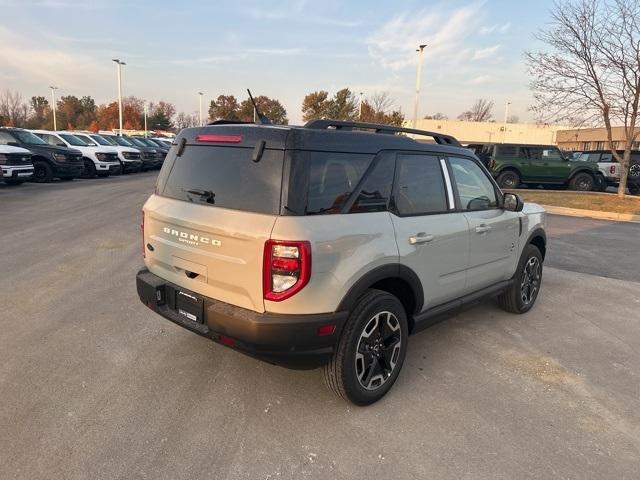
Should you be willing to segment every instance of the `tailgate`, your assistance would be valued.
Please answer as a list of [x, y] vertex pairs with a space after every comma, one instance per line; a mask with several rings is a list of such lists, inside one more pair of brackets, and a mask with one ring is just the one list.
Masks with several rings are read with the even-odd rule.
[[154, 195], [147, 202], [144, 208], [145, 244], [152, 244], [153, 251], [146, 250], [145, 263], [151, 272], [171, 282], [205, 296], [257, 312], [263, 312], [262, 277], [263, 252], [265, 241], [269, 238], [276, 219], [275, 215], [260, 214], [191, 203]]

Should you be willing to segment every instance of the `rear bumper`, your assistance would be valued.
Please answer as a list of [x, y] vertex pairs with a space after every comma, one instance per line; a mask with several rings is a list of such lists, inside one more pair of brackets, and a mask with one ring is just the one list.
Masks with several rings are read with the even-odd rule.
[[[221, 344], [225, 345], [262, 360], [289, 368], [300, 369], [316, 368], [328, 362], [331, 357], [349, 312], [341, 312], [307, 315], [290, 315], [259, 313], [221, 302], [204, 296], [204, 323], [197, 323], [177, 313], [175, 309], [175, 294], [181, 288], [144, 269], [139, 272], [136, 277], [137, 291], [141, 301], [150, 308], [165, 318], [181, 326]], [[337, 325], [332, 335], [318, 335], [319, 327], [332, 324]]]

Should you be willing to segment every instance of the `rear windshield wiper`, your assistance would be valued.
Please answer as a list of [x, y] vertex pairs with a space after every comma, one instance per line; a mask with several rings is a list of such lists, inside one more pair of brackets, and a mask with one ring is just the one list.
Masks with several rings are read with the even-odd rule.
[[[215, 194], [212, 190], [196, 189], [184, 189], [182, 190], [188, 194], [195, 195], [199, 196], [199, 200], [211, 204], [215, 204]], [[189, 196], [189, 200], [192, 201], [192, 200]]]

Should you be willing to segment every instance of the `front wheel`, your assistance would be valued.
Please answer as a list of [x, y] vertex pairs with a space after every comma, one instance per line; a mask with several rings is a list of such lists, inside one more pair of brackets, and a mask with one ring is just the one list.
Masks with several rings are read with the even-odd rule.
[[581, 172], [572, 177], [569, 183], [570, 190], [581, 191], [590, 191], [594, 189], [595, 182], [593, 176], [587, 173]]
[[48, 183], [52, 181], [53, 177], [53, 171], [51, 167], [46, 162], [42, 161], [33, 161], [34, 168], [34, 172], [31, 178], [32, 181], [38, 183]]
[[378, 290], [369, 290], [359, 300], [348, 319], [332, 359], [324, 368], [324, 378], [328, 388], [340, 397], [357, 405], [369, 405], [380, 399], [390, 390], [397, 378], [406, 356], [408, 333], [408, 325], [404, 307], [394, 295]]
[[512, 285], [498, 297], [498, 303], [500, 307], [508, 312], [522, 314], [530, 310], [533, 306], [536, 300], [540, 290], [542, 279], [543, 258], [539, 249], [534, 245], [528, 243], [523, 252]]

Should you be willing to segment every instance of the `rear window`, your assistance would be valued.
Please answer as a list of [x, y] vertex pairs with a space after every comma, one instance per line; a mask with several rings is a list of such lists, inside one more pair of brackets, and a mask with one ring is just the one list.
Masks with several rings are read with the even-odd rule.
[[188, 146], [180, 157], [176, 157], [160, 195], [167, 197], [190, 202], [237, 210], [268, 214], [278, 214], [280, 210], [280, 197], [283, 167], [283, 150], [265, 150], [259, 162], [252, 162], [253, 148], [200, 146]]

